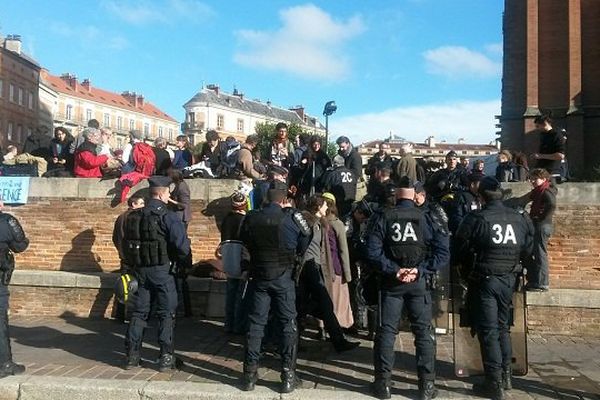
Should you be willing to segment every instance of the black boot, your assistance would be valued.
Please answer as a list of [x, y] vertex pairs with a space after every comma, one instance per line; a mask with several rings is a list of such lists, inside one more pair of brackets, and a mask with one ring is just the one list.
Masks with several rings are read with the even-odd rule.
[[26, 368], [24, 365], [18, 364], [11, 360], [7, 362], [6, 362], [1, 366], [0, 367], [0, 378], [2, 378], [11, 375], [17, 375], [21, 374], [25, 372]]
[[504, 393], [501, 381], [492, 380], [487, 378], [481, 383], [477, 383], [473, 385], [473, 392], [477, 395], [482, 397], [486, 397], [492, 400], [504, 400]]
[[284, 368], [281, 374], [282, 385], [281, 386], [281, 393], [289, 393], [293, 392], [296, 388], [300, 386], [301, 382], [299, 378], [297, 377], [294, 369], [290, 369]]
[[371, 388], [373, 396], [379, 399], [384, 400], [391, 398], [391, 392], [389, 380], [384, 378], [376, 378], [374, 382], [371, 384]]
[[159, 371], [162, 372], [166, 372], [175, 368], [175, 358], [173, 354], [168, 353], [164, 353], [160, 356], [159, 363]]
[[8, 315], [6, 311], [0, 314], [0, 378], [12, 375], [22, 374], [27, 369], [23, 365], [15, 363], [12, 359], [12, 353], [8, 322]]
[[337, 353], [340, 353], [354, 349], [360, 346], [360, 342], [355, 342], [349, 341], [343, 337], [341, 339], [337, 340], [333, 343], [334, 348]]
[[139, 367], [140, 363], [140, 355], [139, 351], [137, 352], [129, 352], [127, 356], [126, 361], [124, 368], [124, 369], [128, 370]]
[[257, 379], [258, 365], [244, 365], [244, 369], [241, 384], [241, 389], [245, 391], [253, 391], [258, 378]]
[[503, 368], [502, 375], [502, 386], [504, 390], [511, 390], [512, 388], [512, 367], [509, 366], [508, 368]]
[[419, 381], [419, 399], [422, 400], [430, 400], [436, 398], [438, 394], [438, 390], [436, 389], [434, 385], [434, 381]]

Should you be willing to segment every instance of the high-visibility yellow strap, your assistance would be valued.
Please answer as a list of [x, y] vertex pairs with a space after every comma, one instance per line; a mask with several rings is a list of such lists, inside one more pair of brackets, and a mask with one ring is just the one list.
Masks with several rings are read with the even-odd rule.
[[131, 279], [128, 274], [124, 274], [126, 275], [122, 275], [121, 278], [123, 285], [123, 298], [124, 302], [126, 302], [128, 298], [128, 284]]

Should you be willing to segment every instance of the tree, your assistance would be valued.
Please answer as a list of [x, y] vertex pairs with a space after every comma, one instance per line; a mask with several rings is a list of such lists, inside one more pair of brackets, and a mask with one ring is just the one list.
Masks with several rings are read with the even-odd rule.
[[[276, 134], [275, 129], [276, 123], [272, 122], [260, 122], [256, 124], [255, 131], [259, 138], [258, 144], [259, 154], [264, 154], [268, 153], [272, 142]], [[288, 140], [294, 143], [296, 136], [302, 133], [311, 134], [311, 132], [304, 129], [298, 124], [292, 123], [288, 125]]]

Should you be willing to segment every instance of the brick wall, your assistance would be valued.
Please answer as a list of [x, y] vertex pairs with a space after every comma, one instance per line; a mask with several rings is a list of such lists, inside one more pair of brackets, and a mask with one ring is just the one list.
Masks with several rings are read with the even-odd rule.
[[549, 307], [529, 306], [527, 315], [528, 319], [528, 330], [538, 333], [548, 333], [562, 335], [585, 336], [591, 336], [596, 337], [600, 336], [600, 313], [598, 309], [567, 307]]
[[[17, 255], [17, 269], [40, 269], [49, 270], [110, 272], [119, 269], [119, 258], [112, 242], [112, 235], [114, 223], [119, 214], [126, 210], [126, 205], [111, 206], [111, 197], [106, 195], [105, 187], [110, 187], [112, 183], [90, 182], [78, 179], [62, 179], [63, 183], [83, 186], [92, 183], [98, 183], [98, 193], [91, 192], [89, 197], [83, 197], [87, 193], [80, 189], [72, 198], [68, 192], [62, 198], [59, 191], [50, 193], [48, 187], [38, 191], [34, 185], [48, 185], [42, 180], [32, 179], [28, 204], [16, 207], [7, 206], [5, 210], [18, 218], [30, 240], [30, 248], [25, 252]], [[220, 240], [218, 225], [229, 208], [228, 196], [233, 190], [233, 182], [223, 181], [217, 190], [212, 191], [216, 197], [212, 198], [206, 181], [194, 180], [189, 183], [192, 189], [192, 220], [188, 232], [191, 240], [194, 261], [214, 259], [214, 251]]]

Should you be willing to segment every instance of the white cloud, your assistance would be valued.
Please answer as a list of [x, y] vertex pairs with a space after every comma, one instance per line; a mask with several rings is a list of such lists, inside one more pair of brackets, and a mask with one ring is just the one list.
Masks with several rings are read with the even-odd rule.
[[357, 15], [343, 21], [336, 20], [329, 14], [312, 4], [290, 7], [279, 12], [282, 25], [277, 31], [240, 30], [235, 33], [242, 49], [234, 54], [234, 61], [242, 65], [262, 69], [282, 71], [306, 78], [333, 81], [343, 80], [350, 74], [350, 63], [342, 50], [344, 44], [350, 39], [364, 32], [365, 28], [362, 18]]
[[177, 20], [182, 19], [199, 22], [204, 20], [214, 14], [213, 9], [205, 3], [195, 0], [182, 0], [152, 1], [147, 0], [129, 1], [121, 1], [107, 0], [102, 2], [102, 6], [108, 11], [117, 17], [128, 23], [135, 25], [141, 25], [155, 23], [173, 23]]
[[493, 60], [482, 53], [470, 50], [464, 47], [456, 46], [444, 46], [438, 48], [429, 50], [423, 53], [426, 63], [426, 68], [428, 72], [432, 74], [446, 76], [452, 78], [467, 78], [478, 77], [482, 78], [493, 77], [498, 77], [501, 73], [501, 64]]
[[493, 56], [502, 56], [503, 54], [503, 43], [501, 42], [499, 43], [495, 43], [489, 44], [485, 46], [487, 53]]
[[500, 100], [489, 101], [459, 101], [447, 103], [394, 108], [375, 113], [362, 114], [340, 118], [330, 117], [330, 136], [333, 140], [340, 135], [346, 135], [357, 145], [366, 141], [388, 138], [390, 133], [403, 137], [409, 141], [422, 142], [429, 136], [435, 136], [437, 140], [446, 140], [450, 142], [457, 142], [459, 138], [464, 138], [467, 143], [480, 144], [488, 143], [496, 138], [495, 115], [500, 114]]
[[83, 47], [96, 47], [119, 51], [126, 49], [129, 45], [129, 41], [124, 37], [120, 35], [105, 31], [93, 25], [77, 26], [59, 21], [53, 21], [50, 26], [50, 31], [57, 35], [65, 37], [77, 42]]

